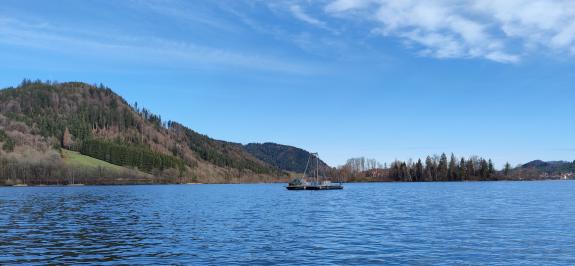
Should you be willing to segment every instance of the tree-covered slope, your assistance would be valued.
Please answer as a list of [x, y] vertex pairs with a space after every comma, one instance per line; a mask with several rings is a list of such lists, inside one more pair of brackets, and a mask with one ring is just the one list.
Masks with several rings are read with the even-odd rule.
[[[245, 144], [245, 149], [250, 153], [257, 158], [282, 170], [300, 173], [304, 172], [310, 153], [302, 149], [291, 146], [282, 145], [274, 143], [251, 143], [246, 145]], [[324, 162], [320, 160], [320, 170], [324, 171], [330, 167]], [[308, 171], [314, 171], [316, 167], [316, 162], [314, 162], [309, 165]]]
[[572, 172], [575, 172], [575, 161], [571, 162], [561, 161], [547, 161], [547, 162], [539, 160], [535, 160], [525, 164], [520, 167], [526, 169], [533, 169], [547, 173], [552, 174]]
[[278, 168], [266, 163], [247, 152], [242, 145], [213, 139], [198, 133], [178, 123], [170, 121], [166, 122], [145, 108], [141, 109], [136, 105], [132, 106], [110, 89], [101, 85], [96, 86], [78, 82], [57, 83], [24, 81], [20, 86], [0, 90], [0, 152], [5, 160], [10, 159], [14, 162], [52, 150], [67, 149], [114, 164], [137, 169], [156, 176], [172, 177], [187, 181], [216, 182], [229, 182], [258, 181], [262, 178], [267, 179], [286, 176]]

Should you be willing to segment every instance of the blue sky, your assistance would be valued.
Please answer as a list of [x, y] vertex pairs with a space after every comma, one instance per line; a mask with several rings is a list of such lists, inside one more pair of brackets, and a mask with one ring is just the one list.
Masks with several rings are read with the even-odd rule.
[[256, 0], [188, 1], [171, 0], [127, 1], [43, 1], [3, 0], [0, 9], [0, 87], [17, 85], [23, 78], [104, 83], [131, 102], [147, 107], [164, 118], [174, 120], [215, 138], [244, 143], [268, 141], [291, 145], [318, 152], [331, 165], [343, 164], [347, 158], [358, 156], [372, 157], [382, 162], [419, 157], [442, 152], [490, 157], [500, 166], [507, 161], [515, 164], [532, 160], [575, 160], [575, 6], [571, 0], [470, 0], [390, 1], [376, 0], [260, 1]]

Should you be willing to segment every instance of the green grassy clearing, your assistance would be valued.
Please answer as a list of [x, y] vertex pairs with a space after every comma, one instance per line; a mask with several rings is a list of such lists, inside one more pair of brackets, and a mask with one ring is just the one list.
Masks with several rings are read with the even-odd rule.
[[62, 149], [62, 154], [65, 164], [75, 167], [94, 168], [100, 167], [104, 169], [116, 171], [123, 171], [128, 169], [121, 166], [116, 165], [100, 160], [87, 156], [81, 154], [73, 151]]

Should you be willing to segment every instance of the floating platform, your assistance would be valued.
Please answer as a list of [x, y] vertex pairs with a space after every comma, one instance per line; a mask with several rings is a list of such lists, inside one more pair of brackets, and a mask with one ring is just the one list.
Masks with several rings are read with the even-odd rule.
[[[336, 183], [332, 183], [329, 179], [324, 177], [320, 178], [319, 169], [320, 171], [320, 164], [319, 157], [317, 153], [310, 153], [302, 178], [296, 178], [291, 180], [286, 188], [288, 190], [339, 190], [344, 189], [341, 182]], [[307, 172], [309, 168], [310, 162], [315, 157], [316, 162], [315, 175], [311, 177], [311, 181], [308, 182], [305, 178]]]
[[343, 189], [343, 186], [341, 185], [335, 185], [331, 184], [333, 185], [307, 185], [289, 186], [285, 187], [289, 190], [339, 190]]

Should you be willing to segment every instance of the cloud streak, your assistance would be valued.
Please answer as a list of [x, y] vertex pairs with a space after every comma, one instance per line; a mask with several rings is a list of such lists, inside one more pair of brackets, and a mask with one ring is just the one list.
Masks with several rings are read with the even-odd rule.
[[247, 68], [256, 70], [300, 74], [308, 74], [314, 71], [310, 68], [308, 63], [251, 53], [217, 48], [197, 44], [187, 41], [182, 41], [146, 36], [133, 36], [125, 34], [110, 34], [109, 32], [81, 31], [54, 26], [47, 22], [33, 22], [0, 16], [0, 44], [48, 50], [64, 54], [82, 55], [87, 57], [94, 56], [99, 58], [103, 56], [112, 60], [133, 60], [161, 64], [187, 64], [202, 68], [225, 67]]
[[524, 57], [533, 53], [542, 48], [556, 54], [566, 54], [575, 55], [575, 6], [571, 0], [473, 0], [464, 2], [453, 0], [333, 0], [324, 7], [326, 14], [345, 19], [369, 21], [374, 24], [372, 32], [385, 37], [395, 37], [403, 40], [407, 47], [415, 47], [420, 55], [438, 58], [480, 58], [505, 63], [517, 63]]
[[325, 27], [325, 23], [311, 16], [304, 12], [304, 10], [298, 5], [293, 4], [289, 8], [289, 9], [293, 15], [295, 17], [300, 20], [315, 26], [321, 27]]

